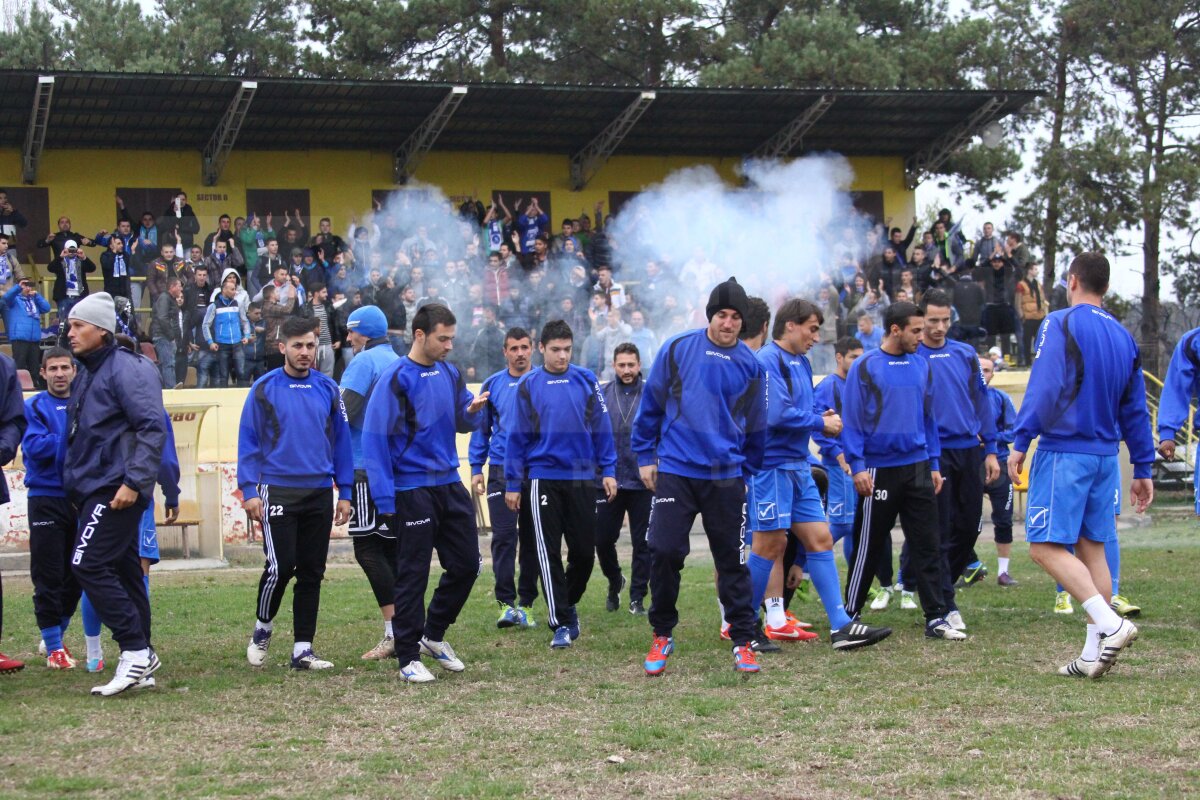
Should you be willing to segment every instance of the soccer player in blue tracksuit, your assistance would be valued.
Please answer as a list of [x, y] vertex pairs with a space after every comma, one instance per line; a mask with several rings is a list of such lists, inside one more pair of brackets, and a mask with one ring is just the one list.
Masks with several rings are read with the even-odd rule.
[[70, 567], [79, 515], [67, 500], [63, 478], [67, 423], [67, 406], [76, 369], [71, 352], [55, 346], [45, 352], [40, 371], [48, 389], [25, 400], [26, 429], [21, 444], [25, 469], [30, 530], [30, 574], [34, 589], [33, 600], [35, 615], [47, 656], [47, 667], [53, 669], [72, 669], [76, 662], [63, 644], [63, 633], [80, 600], [81, 591]]
[[[841, 417], [830, 408], [814, 408], [812, 370], [805, 353], [818, 341], [823, 315], [812, 302], [792, 298], [776, 311], [771, 341], [756, 353], [764, 369], [769, 387], [768, 430], [762, 466], [750, 479], [747, 499], [750, 527], [755, 534], [747, 564], [752, 580], [751, 607], [756, 615], [763, 601], [774, 563], [784, 552], [789, 533], [797, 537], [807, 553], [807, 567], [830, 621], [832, 645], [838, 649], [851, 649], [876, 644], [892, 632], [850, 620], [841, 601], [841, 587], [832, 551], [833, 542], [819, 493], [808, 462], [810, 432], [818, 430], [829, 437], [841, 433]], [[786, 621], [781, 597], [776, 604], [768, 603], [766, 633], [773, 638], [797, 638], [798, 629]]]
[[[1124, 648], [1138, 637], [1137, 628], [1109, 606], [1110, 577], [1103, 544], [1117, 536], [1113, 502], [1119, 491], [1119, 442], [1125, 440], [1135, 472], [1130, 495], [1139, 514], [1153, 502], [1151, 468], [1155, 458], [1139, 350], [1131, 335], [1101, 305], [1111, 275], [1108, 260], [1099, 253], [1085, 253], [1075, 257], [1068, 271], [1069, 308], [1049, 314], [1042, 324], [1028, 387], [1017, 418], [1016, 431], [1007, 469], [1015, 482], [1033, 438], [1041, 437], [1030, 471], [1026, 531], [1031, 558], [1050, 574], [1083, 606], [1090, 619], [1082, 654], [1059, 670], [1062, 675], [1099, 677], [1106, 673]], [[1065, 545], [1075, 545], [1074, 554]]]
[[[509, 430], [513, 427], [517, 386], [520, 380], [531, 368], [532, 340], [524, 328], [512, 327], [506, 333], [503, 345], [506, 368], [487, 377], [480, 390], [488, 395], [477, 429], [471, 433], [469, 452], [472, 486], [477, 495], [486, 496], [492, 532], [491, 547], [496, 599], [501, 607], [497, 627], [535, 627], [532, 605], [537, 596], [538, 558], [530, 524], [505, 504], [504, 464]], [[516, 581], [516, 566], [520, 561], [520, 580]], [[484, 465], [490, 463], [487, 474], [483, 474]]]
[[347, 319], [350, 342], [355, 356], [343, 373], [340, 390], [350, 429], [354, 469], [354, 488], [353, 511], [348, 528], [353, 543], [355, 558], [364, 571], [384, 620], [384, 636], [376, 646], [362, 655], [363, 660], [381, 660], [395, 656], [393, 630], [396, 547], [396, 532], [385, 525], [381, 527], [376, 518], [375, 505], [370, 493], [362, 449], [362, 427], [366, 404], [379, 377], [386, 368], [399, 358], [388, 342], [386, 316], [377, 306], [367, 305], [354, 310]]
[[[0, 355], [0, 466], [9, 462], [14, 458], [26, 424], [21, 389], [17, 379], [15, 363], [7, 356]], [[24, 668], [24, 663], [0, 653], [0, 675], [18, 671]], [[10, 501], [7, 481], [0, 481], [0, 506]], [[2, 584], [0, 584], [0, 634], [2, 634], [3, 608]]]
[[[420, 683], [435, 680], [419, 659], [422, 653], [434, 658], [443, 669], [458, 672], [465, 666], [444, 638], [466, 602], [481, 567], [474, 506], [460, 478], [456, 434], [474, 431], [487, 395], [471, 396], [457, 368], [445, 360], [453, 347], [457, 321], [451, 311], [441, 304], [428, 304], [416, 312], [412, 322], [413, 341], [409, 353], [389, 366], [380, 376], [368, 402], [363, 424], [362, 448], [367, 474], [379, 519], [397, 532], [396, 582], [393, 623], [396, 656], [402, 676], [407, 682]], [[444, 571], [426, 611], [425, 602], [432, 554], [435, 548]]]
[[[945, 585], [943, 592], [948, 609], [947, 620], [957, 631], [967, 629], [955, 600], [954, 582], [974, 556], [974, 548], [981, 526], [984, 485], [993, 483], [999, 475], [994, 416], [976, 352], [968, 344], [947, 339], [952, 314], [950, 298], [941, 290], [929, 290], [921, 300], [925, 315], [923, 338], [917, 354], [929, 360], [932, 371], [934, 406], [941, 449], [939, 464], [944, 483], [937, 497]], [[902, 579], [906, 586], [909, 582], [903, 573], [907, 559], [902, 551]]]
[[[517, 387], [513, 425], [509, 432], [505, 459], [506, 503], [511, 511], [519, 511], [532, 527], [548, 614], [548, 625], [554, 632], [551, 646], [557, 649], [569, 647], [579, 636], [579, 620], [576, 607], [586, 588], [595, 560], [596, 499], [594, 478], [600, 473], [606, 498], [610, 503], [617, 493], [615, 444], [607, 407], [595, 375], [589, 370], [570, 363], [574, 336], [567, 322], [553, 319], [544, 326], [538, 344], [545, 365], [526, 374]], [[567, 547], [568, 568], [563, 568], [561, 552], [564, 539]]]
[[617, 557], [616, 545], [626, 514], [629, 519], [632, 556], [629, 601], [629, 612], [636, 616], [645, 615], [644, 599], [649, 587], [650, 556], [646, 540], [653, 494], [642, 483], [636, 457], [631, 448], [632, 425], [644, 388], [639, 349], [631, 342], [622, 342], [615, 347], [613, 357], [614, 379], [602, 387], [612, 426], [617, 456], [616, 470], [617, 496], [610, 502], [602, 496], [597, 497], [596, 554], [603, 573], [609, 582], [606, 610], [617, 611], [620, 606], [620, 591], [626, 583]]
[[[854, 543], [853, 531], [854, 515], [857, 500], [849, 464], [846, 460], [839, 435], [826, 437], [823, 432], [813, 430], [812, 438], [819, 445], [821, 461], [828, 477], [828, 491], [826, 503], [826, 513], [834, 542], [842, 541], [847, 564], [852, 563]], [[853, 362], [865, 352], [862, 343], [853, 337], [842, 337], [835, 344], [835, 371], [825, 377], [814, 389], [814, 407], [831, 409], [841, 415], [847, 374]]]
[[857, 359], [848, 372], [843, 399], [843, 445], [845, 457], [850, 464], [857, 494], [855, 559], [847, 583], [847, 612], [853, 616], [863, 608], [880, 557], [890, 557], [890, 531], [899, 515], [925, 617], [927, 638], [963, 640], [967, 635], [951, 627], [944, 617], [948, 611], [944, 594], [943, 560], [939, 547], [937, 494], [943, 482], [939, 471], [940, 443], [933, 408], [933, 371], [928, 359], [916, 355], [923, 330], [923, 311], [909, 302], [891, 304], [885, 314], [886, 334], [880, 347]]
[[[284, 367], [272, 370], [252, 384], [242, 411], [238, 444], [238, 482], [247, 515], [262, 525], [266, 563], [258, 588], [255, 627], [246, 652], [250, 665], [261, 666], [265, 661], [276, 615], [289, 582], [295, 577], [293, 596], [294, 644], [290, 667], [297, 670], [331, 669], [333, 664], [316, 656], [312, 647], [320, 604], [320, 587], [324, 574], [332, 525], [346, 523], [351, 515], [354, 475], [350, 431], [336, 382], [313, 368], [316, 357], [318, 320], [293, 316], [282, 324], [280, 346], [285, 359]], [[335, 512], [333, 486], [339, 491]]]
[[116, 315], [113, 299], [105, 292], [86, 296], [71, 308], [67, 338], [73, 353], [83, 367], [73, 382], [68, 408], [67, 441], [62, 480], [69, 500], [80, 512], [80, 525], [71, 562], [77, 581], [90, 598], [103, 623], [110, 628], [122, 652], [112, 681], [92, 689], [93, 695], [110, 696], [147, 684], [147, 680], [161, 665], [151, 643], [151, 611], [138, 549], [142, 516], [153, 497], [153, 488], [162, 460], [166, 434], [161, 386], [155, 366], [141, 355], [123, 349], [115, 343]]
[[655, 636], [643, 666], [649, 675], [661, 674], [674, 647], [672, 633], [678, 622], [677, 603], [681, 571], [689, 551], [689, 534], [697, 513], [701, 515], [717, 573], [718, 593], [730, 627], [735, 669], [748, 673], [760, 670], [752, 646], [755, 630], [749, 573], [742, 559], [745, 519], [745, 480], [762, 466], [767, 420], [766, 376], [754, 353], [737, 339], [749, 305], [744, 289], [732, 278], [713, 288], [706, 309], [709, 326], [676, 335], [665, 342], [657, 354], [639, 408], [632, 436], [632, 449], [636, 453], [643, 482], [655, 493], [647, 538], [651, 554], [651, 606], [648, 617]]
[[[1200, 327], [1185, 333], [1174, 350], [1163, 385], [1157, 419], [1158, 436], [1160, 443], [1159, 450], [1167, 460], [1175, 458], [1177, 444], [1176, 437], [1179, 430], [1185, 426], [1189, 419], [1192, 398], [1200, 395]], [[1195, 513], [1200, 516], [1200, 459], [1197, 459], [1194, 480], [1194, 493]]]
[[[980, 363], [985, 381], [988, 386], [988, 394], [995, 420], [997, 443], [997, 454], [1001, 473], [997, 480], [985, 488], [991, 504], [992, 512], [991, 516], [998, 555], [997, 584], [1003, 587], [1015, 586], [1018, 582], [1009, 575], [1013, 519], [1013, 484], [1008, 475], [1007, 461], [1009, 453], [1009, 447], [1013, 440], [1016, 411], [1011, 398], [1007, 393], [991, 385], [995, 373], [993, 359], [981, 358]], [[968, 575], [977, 564], [968, 564], [966, 570]]]

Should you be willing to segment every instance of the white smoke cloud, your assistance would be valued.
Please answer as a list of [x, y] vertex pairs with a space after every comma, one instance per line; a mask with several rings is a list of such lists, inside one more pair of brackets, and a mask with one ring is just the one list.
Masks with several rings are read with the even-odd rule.
[[823, 274], [830, 274], [848, 260], [861, 261], [865, 253], [865, 235], [871, 223], [853, 210], [849, 189], [854, 173], [845, 157], [820, 154], [789, 162], [753, 161], [744, 165], [745, 187], [731, 187], [710, 167], [692, 167], [676, 173], [632, 199], [610, 223], [609, 233], [614, 242], [614, 261], [623, 280], [642, 279], [646, 262], [655, 260], [664, 266], [663, 273], [678, 280], [687, 296], [681, 303], [703, 303], [713, 284], [733, 274], [753, 294], [761, 295], [774, 307], [785, 297], [810, 289]]

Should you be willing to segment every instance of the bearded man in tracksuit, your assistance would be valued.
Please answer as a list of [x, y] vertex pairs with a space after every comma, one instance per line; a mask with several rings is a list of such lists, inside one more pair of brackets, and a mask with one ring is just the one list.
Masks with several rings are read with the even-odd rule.
[[67, 339], [82, 367], [72, 387], [69, 405], [64, 480], [69, 499], [80, 511], [80, 525], [71, 562], [79, 586], [87, 592], [102, 622], [111, 629], [122, 653], [112, 681], [92, 689], [93, 695], [112, 696], [140, 685], [162, 666], [151, 645], [151, 614], [139, 554], [140, 519], [151, 501], [166, 438], [165, 416], [157, 368], [145, 357], [120, 348], [115, 342], [116, 314], [112, 296], [102, 292], [80, 300], [70, 311]]

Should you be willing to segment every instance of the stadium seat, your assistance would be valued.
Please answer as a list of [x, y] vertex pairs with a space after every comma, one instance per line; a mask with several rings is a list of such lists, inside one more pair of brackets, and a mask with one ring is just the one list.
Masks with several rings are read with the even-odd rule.
[[24, 369], [17, 369], [17, 375], [22, 391], [31, 391], [35, 389], [35, 386], [31, 375], [29, 371]]
[[156, 527], [160, 529], [169, 527], [181, 529], [181, 544], [185, 560], [190, 558], [190, 549], [188, 541], [188, 529], [198, 526], [200, 522], [198, 506], [196, 500], [180, 499], [179, 517], [169, 525], [163, 521], [163, 507], [155, 505]]
[[153, 344], [149, 342], [142, 342], [140, 345], [141, 353], [153, 362], [157, 364], [157, 355], [156, 350]]

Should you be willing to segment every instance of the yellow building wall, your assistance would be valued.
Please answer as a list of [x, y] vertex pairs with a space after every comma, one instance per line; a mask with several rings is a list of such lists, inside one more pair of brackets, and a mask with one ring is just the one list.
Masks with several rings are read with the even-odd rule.
[[[114, 226], [114, 190], [117, 186], [180, 187], [187, 192], [204, 234], [215, 229], [219, 214], [244, 215], [246, 189], [309, 189], [312, 218], [332, 217], [335, 231], [343, 233], [351, 216], [360, 216], [371, 209], [371, 190], [393, 189], [391, 153], [367, 151], [233, 151], [217, 187], [202, 186], [200, 153], [189, 151], [49, 150], [43, 153], [36, 186], [48, 188], [51, 225], [62, 214], [70, 215], [75, 231], [88, 235]], [[451, 199], [488, 196], [493, 189], [550, 190], [551, 210], [557, 219], [591, 211], [597, 201], [608, 201], [608, 191], [640, 192], [686, 166], [709, 165], [731, 185], [736, 185], [739, 159], [632, 156], [615, 156], [604, 165], [587, 187], [578, 192], [570, 190], [568, 156], [485, 152], [431, 152], [423, 161], [414, 179], [438, 187]], [[915, 214], [915, 195], [905, 187], [903, 159], [896, 157], [858, 157], [849, 159], [855, 174], [852, 191], [883, 191], [885, 215], [903, 222]], [[21, 185], [19, 150], [0, 150], [0, 186]], [[144, 209], [128, 209], [134, 217]]]

